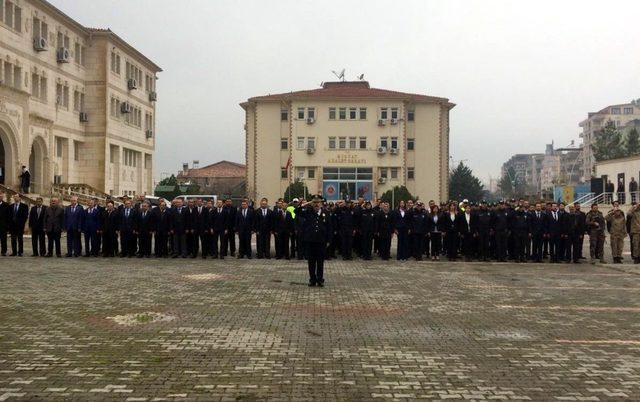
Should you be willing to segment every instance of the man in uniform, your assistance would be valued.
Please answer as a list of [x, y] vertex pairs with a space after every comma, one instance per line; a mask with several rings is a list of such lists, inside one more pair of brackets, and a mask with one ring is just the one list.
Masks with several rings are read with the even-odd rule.
[[579, 264], [582, 257], [582, 252], [584, 235], [586, 230], [586, 217], [585, 213], [581, 211], [581, 207], [579, 202], [574, 203], [574, 224], [573, 229], [570, 235], [572, 239], [572, 248], [573, 252], [572, 259], [574, 264]]
[[626, 219], [623, 211], [619, 207], [619, 201], [613, 201], [613, 209], [607, 214], [605, 218], [610, 236], [610, 240], [613, 262], [615, 264], [619, 264], [623, 262], [622, 254], [624, 242], [624, 238], [626, 237]]
[[411, 246], [410, 248], [413, 253], [413, 256], [416, 261], [421, 261], [424, 253], [424, 240], [428, 231], [428, 218], [423, 206], [422, 202], [418, 201], [410, 216], [408, 233], [410, 238]]
[[629, 232], [631, 236], [632, 244], [632, 254], [633, 260], [635, 264], [640, 264], [640, 207], [639, 209], [640, 204], [635, 204], [628, 213], [629, 219]]
[[337, 221], [341, 243], [341, 253], [343, 260], [352, 260], [352, 254], [355, 230], [354, 231], [355, 219], [355, 213], [351, 201], [347, 200], [340, 206], [337, 212]]
[[493, 214], [488, 210], [486, 202], [482, 201], [480, 207], [473, 221], [474, 225], [472, 228], [473, 235], [478, 239], [478, 255], [481, 261], [489, 261], [490, 257], [490, 238], [493, 227]]
[[325, 282], [324, 277], [324, 263], [326, 247], [332, 233], [331, 226], [331, 222], [325, 210], [321, 209], [321, 199], [315, 197], [310, 205], [303, 203], [296, 213], [304, 216], [304, 224], [303, 231], [308, 253], [309, 287], [317, 286], [323, 287]]
[[239, 241], [239, 245], [237, 258], [240, 259], [244, 257], [248, 259], [252, 258], [251, 240], [252, 234], [254, 231], [254, 210], [249, 208], [247, 199], [241, 202], [241, 207], [236, 216], [235, 230], [238, 234]]
[[378, 252], [381, 259], [386, 261], [390, 259], [390, 254], [391, 242], [395, 227], [394, 218], [387, 202], [382, 202], [381, 211], [377, 214], [375, 230], [378, 241]]
[[532, 255], [533, 261], [538, 263], [542, 262], [543, 252], [543, 239], [545, 232], [545, 221], [546, 219], [545, 214], [540, 203], [536, 203], [534, 211], [530, 213], [531, 223], [530, 221], [533, 247], [532, 248]]
[[371, 260], [372, 246], [375, 229], [375, 220], [376, 216], [372, 208], [371, 202], [366, 201], [359, 217], [359, 223], [358, 228], [361, 243], [360, 248], [361, 255], [364, 260]]
[[[598, 209], [598, 205], [594, 203], [591, 206], [591, 210], [586, 216], [586, 223], [590, 244], [590, 253], [591, 263], [594, 264], [598, 258], [603, 263], [605, 262], [603, 253], [605, 237], [605, 227], [606, 225], [605, 220], [602, 214]], [[640, 224], [639, 226], [639, 234], [640, 232]]]
[[494, 217], [494, 225], [496, 249], [496, 257], [499, 262], [505, 262], [507, 255], [506, 256], [507, 251], [510, 223], [510, 214], [505, 208], [504, 202], [500, 202]]

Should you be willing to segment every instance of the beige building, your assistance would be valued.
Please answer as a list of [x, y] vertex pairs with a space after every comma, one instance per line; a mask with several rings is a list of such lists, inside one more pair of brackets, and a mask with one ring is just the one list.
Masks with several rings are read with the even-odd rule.
[[623, 133], [626, 125], [640, 118], [640, 100], [624, 104], [611, 105], [604, 108], [597, 112], [589, 113], [587, 118], [578, 124], [582, 129], [580, 136], [583, 141], [583, 180], [588, 182], [595, 172], [594, 168], [596, 163], [592, 148], [595, 141], [595, 135], [599, 132], [604, 129], [607, 122], [612, 121]]
[[113, 195], [151, 193], [153, 181], [153, 160], [155, 145], [155, 127], [156, 75], [162, 69], [111, 31], [84, 27], [45, 0], [0, 0], [0, 164], [3, 168], [3, 184], [16, 188], [21, 165], [29, 166], [32, 176], [32, 193], [49, 193], [52, 183], [83, 183]]
[[327, 82], [317, 89], [254, 97], [241, 104], [246, 113], [245, 129], [246, 133], [247, 195], [255, 199], [266, 197], [272, 200], [283, 196], [288, 185], [295, 180], [303, 180], [311, 193], [321, 193], [330, 201], [348, 196], [352, 199], [361, 195], [368, 199], [376, 198], [394, 186], [406, 185], [410, 192], [424, 200], [434, 199], [440, 201], [448, 199], [449, 144], [449, 112], [455, 105], [444, 98], [371, 88], [366, 81], [350, 82]]

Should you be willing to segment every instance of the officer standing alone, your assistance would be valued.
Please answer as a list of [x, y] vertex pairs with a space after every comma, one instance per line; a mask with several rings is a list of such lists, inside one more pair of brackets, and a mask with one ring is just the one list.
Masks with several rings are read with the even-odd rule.
[[309, 276], [309, 287], [317, 286], [324, 287], [324, 264], [326, 247], [332, 234], [331, 221], [326, 211], [321, 208], [321, 199], [313, 198], [311, 205], [303, 202], [296, 212], [296, 215], [302, 215], [304, 220], [303, 227], [303, 238], [307, 247], [307, 253]]

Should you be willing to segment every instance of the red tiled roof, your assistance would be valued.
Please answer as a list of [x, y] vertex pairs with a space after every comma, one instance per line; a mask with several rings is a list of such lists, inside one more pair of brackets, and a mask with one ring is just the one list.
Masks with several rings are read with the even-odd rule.
[[219, 177], [227, 177], [225, 178], [233, 177], [244, 178], [246, 175], [246, 165], [224, 160], [201, 168], [193, 169], [188, 169], [186, 175], [182, 170], [178, 174], [178, 178], [213, 177], [211, 178]]
[[368, 82], [364, 81], [346, 81], [344, 82], [327, 82], [323, 84], [322, 88], [261, 96], [253, 97], [248, 100], [249, 102], [264, 101], [282, 101], [306, 99], [324, 99], [347, 98], [358, 98], [362, 99], [375, 98], [398, 99], [416, 102], [429, 102], [446, 103], [452, 107], [456, 105], [450, 103], [447, 98], [436, 97], [375, 88], [371, 88]]

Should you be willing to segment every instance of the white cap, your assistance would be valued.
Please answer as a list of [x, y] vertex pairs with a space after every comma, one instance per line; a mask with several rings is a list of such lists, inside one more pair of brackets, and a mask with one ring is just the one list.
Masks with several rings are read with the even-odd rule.
[[468, 199], [464, 199], [463, 202], [464, 203], [469, 203]]
[[297, 198], [295, 198], [291, 201], [295, 202], [299, 202], [299, 199]]

